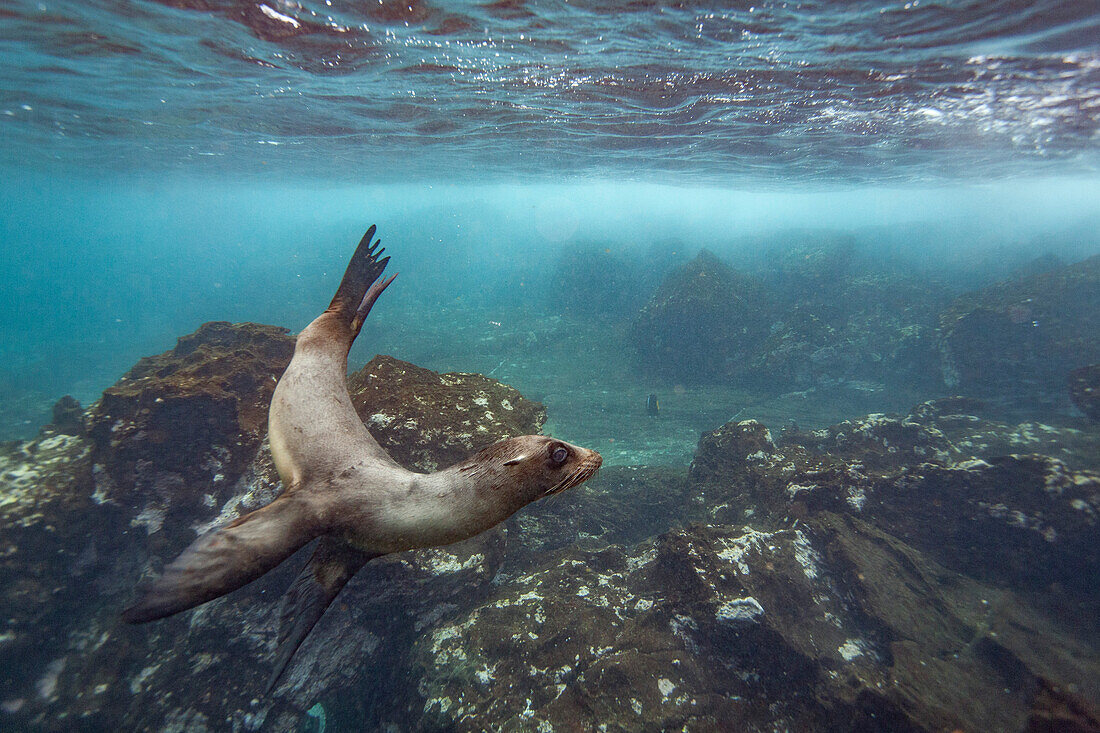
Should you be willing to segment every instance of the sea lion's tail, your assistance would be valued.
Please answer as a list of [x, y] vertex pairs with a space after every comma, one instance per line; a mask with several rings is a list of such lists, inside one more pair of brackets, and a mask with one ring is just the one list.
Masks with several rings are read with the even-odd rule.
[[362, 238], [348, 265], [340, 285], [328, 309], [332, 313], [336, 313], [344, 323], [350, 326], [353, 341], [366, 317], [377, 298], [393, 280], [396, 275], [384, 280], [379, 280], [390, 258], [380, 256], [385, 252], [384, 248], [379, 248], [380, 240], [371, 241], [377, 229], [373, 224]]
[[341, 541], [326, 536], [321, 539], [310, 560], [297, 577], [283, 598], [275, 664], [264, 694], [270, 694], [295, 653], [336, 596], [352, 576], [368, 561], [379, 555], [358, 550]]
[[246, 515], [223, 527], [207, 533], [197, 539], [175, 560], [166, 567], [162, 575], [145, 588], [139, 600], [122, 613], [123, 620], [130, 623], [142, 623], [166, 617], [222, 596], [247, 584], [272, 569], [318, 535], [317, 524], [305, 503], [293, 495], [284, 495], [269, 505]]

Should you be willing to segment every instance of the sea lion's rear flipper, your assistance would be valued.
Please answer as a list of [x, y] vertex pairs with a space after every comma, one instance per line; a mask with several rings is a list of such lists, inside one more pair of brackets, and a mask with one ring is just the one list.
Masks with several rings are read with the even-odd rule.
[[284, 596], [280, 621], [279, 635], [274, 670], [269, 678], [265, 693], [270, 693], [275, 686], [294, 654], [336, 596], [352, 576], [368, 561], [379, 555], [358, 550], [339, 540], [328, 537], [322, 537], [310, 560], [302, 570]]
[[377, 299], [381, 294], [393, 281], [397, 275], [395, 274], [384, 280], [375, 280], [364, 295], [351, 323], [352, 340], [357, 336], [366, 318]]
[[316, 522], [301, 500], [294, 496], [283, 496], [271, 504], [248, 514], [225, 526], [207, 533], [197, 539], [175, 560], [165, 568], [163, 574], [146, 588], [138, 601], [123, 612], [123, 619], [130, 623], [143, 623], [168, 616], [217, 598], [243, 586], [269, 571], [317, 536]]
[[380, 240], [371, 241], [377, 229], [373, 224], [362, 238], [347, 267], [341, 282], [328, 310], [337, 313], [346, 324], [351, 324], [360, 309], [368, 289], [381, 275], [389, 261], [389, 257], [382, 257], [385, 248], [379, 248]]

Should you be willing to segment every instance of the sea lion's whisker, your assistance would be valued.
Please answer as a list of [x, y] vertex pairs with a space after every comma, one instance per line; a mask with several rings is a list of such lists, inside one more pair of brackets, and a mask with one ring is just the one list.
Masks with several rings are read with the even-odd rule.
[[543, 495], [548, 496], [566, 491], [582, 483], [591, 477], [598, 469], [598, 465], [592, 465], [596, 462], [589, 460], [586, 460]]
[[565, 477], [560, 481], [545, 492], [544, 496], [549, 496], [558, 493], [563, 490], [566, 484], [571, 478], [572, 474]]

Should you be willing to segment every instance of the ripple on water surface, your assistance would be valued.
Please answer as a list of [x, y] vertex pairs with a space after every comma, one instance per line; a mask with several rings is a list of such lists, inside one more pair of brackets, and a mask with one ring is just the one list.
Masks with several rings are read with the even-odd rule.
[[605, 173], [690, 175], [696, 181], [766, 176], [798, 180], [923, 180], [1034, 171], [1079, 171], [1094, 166], [1100, 83], [1100, 16], [1090, 3], [1037, 2], [885, 3], [731, 3], [719, 11], [703, 2], [472, 2], [172, 0], [121, 5], [105, 0], [76, 5], [21, 0], [3, 5], [0, 40], [6, 75], [0, 110], [6, 136], [28, 144], [7, 146], [0, 161], [11, 164], [60, 162], [89, 167], [179, 167], [241, 170], [294, 165], [296, 172], [360, 181], [366, 160], [381, 177], [438, 176], [441, 170], [477, 168], [488, 175]]

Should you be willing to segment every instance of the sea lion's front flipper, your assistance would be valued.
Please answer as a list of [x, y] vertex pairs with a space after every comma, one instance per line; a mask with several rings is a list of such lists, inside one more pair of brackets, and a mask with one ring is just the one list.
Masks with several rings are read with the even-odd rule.
[[352, 576], [368, 561], [379, 555], [358, 550], [339, 540], [326, 536], [321, 539], [310, 560], [299, 574], [283, 598], [278, 643], [274, 669], [269, 679], [265, 693], [271, 692], [294, 654], [336, 596]]
[[207, 533], [197, 539], [175, 560], [166, 567], [162, 575], [148, 586], [138, 601], [123, 612], [123, 619], [130, 623], [142, 623], [162, 618], [193, 607], [226, 594], [243, 586], [272, 569], [319, 534], [312, 513], [299, 497], [284, 495], [271, 504], [248, 514], [225, 526]]

